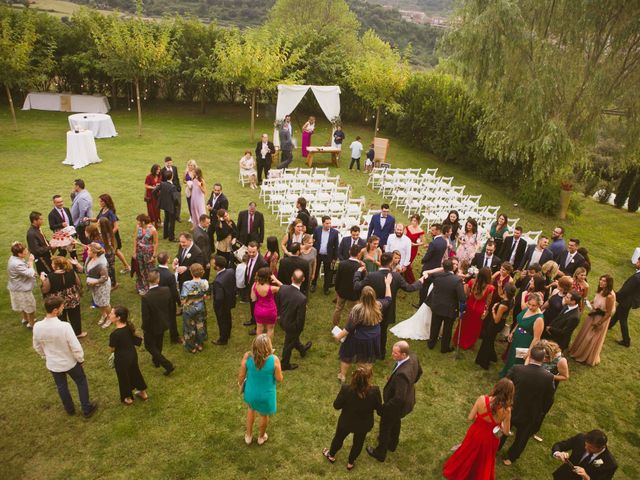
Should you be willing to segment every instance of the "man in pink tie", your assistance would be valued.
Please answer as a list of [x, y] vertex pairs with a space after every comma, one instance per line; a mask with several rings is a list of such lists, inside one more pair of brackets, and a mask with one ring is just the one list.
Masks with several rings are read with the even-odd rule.
[[[70, 210], [64, 206], [64, 201], [62, 196], [58, 195], [54, 195], [52, 199], [53, 207], [48, 216], [49, 229], [54, 233], [73, 224]], [[60, 248], [57, 253], [62, 256], [66, 256], [67, 250]], [[74, 248], [69, 255], [73, 258], [76, 258], [76, 252]]]
[[248, 209], [240, 212], [238, 218], [237, 225], [239, 233], [238, 238], [239, 242], [247, 246], [251, 241], [255, 241], [260, 246], [264, 241], [264, 215], [256, 210], [256, 203], [252, 201], [248, 204]]

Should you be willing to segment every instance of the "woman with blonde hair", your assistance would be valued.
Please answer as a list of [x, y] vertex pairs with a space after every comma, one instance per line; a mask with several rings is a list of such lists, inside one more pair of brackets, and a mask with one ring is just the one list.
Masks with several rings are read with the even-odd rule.
[[518, 364], [523, 364], [528, 355], [528, 351], [536, 344], [540, 341], [544, 328], [543, 314], [541, 308], [543, 303], [542, 294], [535, 292], [531, 292], [527, 299], [527, 307], [518, 314], [514, 328], [508, 339], [511, 344], [508, 353], [507, 360], [504, 367], [500, 373], [500, 377], [504, 377], [513, 365]]
[[266, 334], [260, 334], [254, 339], [251, 351], [245, 353], [242, 359], [238, 379], [238, 384], [244, 400], [248, 407], [246, 420], [245, 443], [249, 446], [253, 440], [253, 430], [256, 414], [261, 415], [259, 427], [258, 445], [262, 445], [269, 439], [266, 431], [269, 421], [269, 416], [275, 414], [277, 409], [277, 395], [276, 382], [282, 382], [283, 376], [280, 361], [278, 357], [274, 355], [271, 340]]
[[240, 173], [241, 177], [249, 177], [250, 183], [250, 189], [257, 189], [257, 178], [256, 163], [254, 159], [250, 150], [245, 150], [244, 154], [241, 158], [239, 162]]
[[58, 296], [62, 298], [64, 303], [64, 309], [61, 315], [59, 316], [60, 320], [69, 322], [78, 338], [84, 338], [88, 333], [82, 331], [80, 301], [82, 288], [80, 279], [77, 272], [83, 270], [75, 258], [68, 259], [61, 256], [53, 256], [51, 260], [52, 270], [48, 276], [41, 275], [42, 284], [41, 290], [45, 299], [51, 296]]
[[443, 476], [449, 480], [458, 479], [491, 480], [495, 479], [495, 458], [500, 442], [499, 436], [509, 435], [512, 409], [515, 391], [514, 383], [510, 379], [504, 378], [497, 382], [489, 395], [483, 395], [477, 398], [468, 416], [468, 420], [474, 422], [467, 431], [463, 441], [445, 463], [443, 469]]
[[347, 470], [351, 470], [362, 449], [367, 434], [374, 426], [374, 411], [380, 416], [382, 412], [382, 400], [380, 390], [377, 386], [372, 385], [372, 367], [368, 365], [359, 365], [353, 372], [350, 384], [343, 384], [332, 406], [337, 410], [342, 410], [330, 448], [324, 448], [322, 452], [330, 463], [334, 463], [336, 454], [342, 447], [344, 440], [349, 434], [353, 432], [353, 441], [347, 464]]
[[84, 268], [87, 278], [87, 285], [92, 294], [93, 302], [101, 311], [101, 316], [98, 323], [102, 328], [106, 328], [111, 325], [111, 321], [108, 317], [111, 310], [110, 302], [111, 282], [108, 272], [108, 263], [105, 254], [105, 249], [98, 243], [94, 242], [88, 245], [88, 256]]
[[339, 349], [340, 367], [338, 378], [340, 382], [345, 382], [347, 371], [352, 363], [371, 364], [381, 355], [381, 347], [380, 342], [381, 328], [380, 324], [383, 317], [383, 309], [388, 308], [391, 302], [391, 283], [393, 278], [390, 272], [385, 278], [385, 297], [378, 300], [374, 289], [366, 285], [362, 290], [359, 302], [352, 308], [345, 328], [335, 337], [338, 342], [345, 338]]
[[192, 182], [196, 175], [195, 171], [198, 166], [196, 161], [193, 159], [191, 159], [187, 162], [183, 178], [185, 185], [185, 193], [189, 212], [191, 216], [191, 200], [193, 184]]
[[283, 256], [291, 256], [289, 249], [292, 243], [297, 243], [302, 244], [303, 240], [303, 237], [306, 232], [306, 228], [302, 220], [297, 217], [289, 226], [286, 233], [283, 237], [281, 241], [281, 245], [283, 252]]
[[580, 311], [582, 312], [584, 308], [585, 304], [585, 299], [587, 298], [589, 291], [589, 285], [586, 280], [587, 276], [587, 270], [583, 267], [578, 267], [573, 274], [573, 278], [574, 282], [572, 288], [572, 289], [577, 291], [581, 295], [581, 300], [579, 304]]

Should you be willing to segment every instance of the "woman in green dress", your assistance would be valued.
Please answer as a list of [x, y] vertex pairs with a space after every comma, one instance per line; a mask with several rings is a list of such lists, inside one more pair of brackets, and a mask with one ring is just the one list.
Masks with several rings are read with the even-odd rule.
[[270, 415], [276, 414], [276, 381], [281, 382], [283, 378], [280, 361], [278, 357], [274, 355], [271, 341], [268, 335], [260, 334], [254, 339], [251, 352], [245, 352], [241, 364], [238, 381], [244, 400], [248, 406], [246, 421], [245, 444], [250, 445], [253, 439], [253, 429], [256, 413], [261, 416], [259, 427], [258, 446], [263, 444], [269, 439], [266, 431]]
[[[503, 241], [506, 236], [509, 232], [508, 222], [508, 218], [506, 214], [500, 213], [497, 218], [496, 222], [492, 223], [489, 230], [489, 237], [490, 237], [487, 241], [491, 238], [494, 242], [496, 247], [495, 251], [499, 252], [502, 246]], [[486, 241], [485, 243], [485, 249], [486, 247]]]
[[528, 296], [527, 305], [527, 309], [522, 310], [517, 317], [515, 328], [509, 336], [510, 346], [508, 353], [506, 364], [500, 373], [500, 378], [504, 377], [513, 365], [518, 364], [524, 364], [525, 357], [516, 358], [516, 349], [529, 349], [539, 341], [544, 329], [544, 323], [543, 314], [540, 308], [544, 302], [540, 293], [532, 293]]
[[372, 235], [367, 239], [367, 243], [361, 251], [358, 257], [359, 260], [362, 260], [365, 265], [367, 272], [374, 272], [378, 270], [380, 266], [380, 259], [382, 252], [379, 246], [380, 239], [376, 235]]

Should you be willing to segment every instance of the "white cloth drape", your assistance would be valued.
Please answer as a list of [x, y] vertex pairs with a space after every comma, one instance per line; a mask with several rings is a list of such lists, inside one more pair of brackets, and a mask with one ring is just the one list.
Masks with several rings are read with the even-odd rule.
[[284, 85], [278, 85], [278, 96], [276, 110], [276, 121], [282, 121], [285, 116], [290, 114], [300, 102], [309, 89], [312, 90], [325, 116], [331, 121], [340, 115], [340, 88], [337, 86], [318, 86], [296, 85]]
[[310, 86], [323, 112], [329, 121], [333, 120], [340, 115], [340, 88], [337, 86]]

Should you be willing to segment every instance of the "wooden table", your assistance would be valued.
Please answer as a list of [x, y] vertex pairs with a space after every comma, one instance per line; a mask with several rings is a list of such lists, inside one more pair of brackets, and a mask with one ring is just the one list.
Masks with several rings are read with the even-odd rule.
[[308, 154], [306, 162], [310, 168], [313, 164], [313, 159], [315, 154], [331, 154], [331, 161], [332, 165], [338, 167], [338, 160], [341, 149], [330, 147], [319, 147], [309, 146], [307, 148]]

